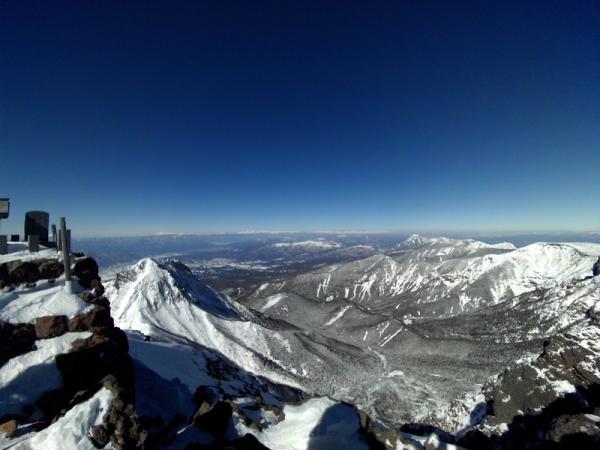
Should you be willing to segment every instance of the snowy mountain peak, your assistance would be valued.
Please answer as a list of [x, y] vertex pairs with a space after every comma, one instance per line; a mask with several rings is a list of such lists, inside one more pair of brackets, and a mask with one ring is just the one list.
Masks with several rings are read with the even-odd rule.
[[505, 242], [494, 244], [490, 244], [472, 239], [456, 239], [444, 237], [437, 237], [429, 238], [416, 234], [414, 234], [396, 246], [399, 249], [415, 249], [426, 246], [431, 247], [446, 247], [450, 246], [463, 247], [469, 247], [475, 249], [481, 249], [486, 248], [504, 250], [514, 250], [517, 248], [511, 243]]
[[154, 312], [168, 308], [179, 310], [187, 304], [192, 304], [214, 315], [226, 318], [238, 318], [238, 312], [229, 299], [198, 280], [182, 262], [172, 259], [157, 260], [146, 258], [116, 274], [114, 281], [108, 284], [110, 288], [121, 292], [119, 298], [127, 300], [113, 304], [113, 313], [117, 318], [130, 317], [132, 312], [139, 314], [146, 312], [150, 315]]

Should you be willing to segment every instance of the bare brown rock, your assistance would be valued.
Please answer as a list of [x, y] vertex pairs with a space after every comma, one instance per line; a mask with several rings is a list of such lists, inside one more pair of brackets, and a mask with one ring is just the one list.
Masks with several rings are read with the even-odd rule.
[[35, 324], [35, 331], [38, 338], [42, 339], [55, 337], [60, 336], [65, 333], [68, 329], [68, 320], [66, 316], [62, 315], [60, 316], [46, 316], [37, 318]]
[[15, 436], [17, 431], [17, 424], [16, 420], [10, 420], [1, 424], [0, 425], [0, 433], [3, 433], [6, 438], [11, 438]]

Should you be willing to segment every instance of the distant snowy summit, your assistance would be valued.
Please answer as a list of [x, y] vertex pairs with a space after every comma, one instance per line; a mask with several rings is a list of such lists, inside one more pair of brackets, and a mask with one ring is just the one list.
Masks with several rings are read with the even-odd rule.
[[275, 248], [289, 248], [312, 249], [329, 249], [338, 248], [342, 247], [342, 244], [333, 241], [319, 240], [305, 240], [307, 241], [291, 242], [282, 242], [274, 243], [273, 246]]
[[402, 249], [416, 249], [424, 246], [435, 247], [445, 247], [456, 246], [469, 247], [475, 249], [486, 249], [484, 248], [507, 250], [514, 250], [517, 248], [514, 244], [506, 242], [494, 244], [490, 244], [472, 239], [455, 239], [444, 237], [425, 237], [418, 234], [414, 234], [399, 244], [395, 248]]

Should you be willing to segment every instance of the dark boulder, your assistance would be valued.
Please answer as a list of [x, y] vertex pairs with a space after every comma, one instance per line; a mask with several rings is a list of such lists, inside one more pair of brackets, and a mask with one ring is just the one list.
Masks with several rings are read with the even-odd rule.
[[393, 429], [385, 427], [381, 424], [372, 420], [365, 412], [359, 409], [355, 408], [358, 416], [359, 428], [359, 432], [366, 437], [369, 449], [374, 450], [388, 450], [395, 449], [395, 444], [399, 438], [398, 432]]
[[92, 292], [95, 297], [100, 297], [104, 295], [105, 289], [101, 282], [97, 279], [93, 279], [90, 283], [90, 287], [92, 290]]
[[70, 400], [68, 393], [62, 389], [52, 389], [54, 390], [45, 391], [36, 402], [36, 404], [42, 412], [46, 418], [51, 419], [58, 415], [67, 408]]
[[8, 283], [9, 279], [9, 275], [7, 265], [5, 262], [4, 264], [0, 264], [0, 283], [4, 284]]
[[51, 338], [59, 336], [68, 331], [68, 318], [62, 314], [58, 316], [45, 316], [37, 318], [35, 324], [35, 330], [36, 334], [39, 339]]
[[92, 427], [91, 432], [91, 436], [93, 444], [98, 448], [103, 448], [108, 444], [110, 439], [110, 435], [106, 426], [102, 424]]
[[57, 260], [53, 259], [47, 259], [38, 261], [38, 265], [39, 277], [42, 279], [55, 279], [61, 276], [64, 271], [64, 267], [62, 263]]
[[86, 331], [99, 332], [105, 329], [114, 328], [114, 321], [110, 314], [110, 309], [100, 306], [98, 306], [84, 314], [80, 314], [72, 318], [68, 322], [68, 330], [72, 332], [79, 331]]
[[594, 265], [593, 268], [593, 276], [597, 276], [600, 275], [600, 256]]
[[14, 284], [35, 282], [39, 280], [39, 271], [37, 266], [34, 262], [16, 260], [18, 261], [7, 262], [7, 266], [9, 282]]
[[36, 338], [35, 326], [31, 324], [12, 324], [0, 321], [0, 366], [10, 359], [14, 357], [33, 350]]
[[70, 392], [70, 397], [74, 396], [76, 392], [84, 390], [94, 390], [107, 375], [113, 375], [131, 397], [126, 400], [130, 402], [134, 394], [134, 371], [133, 364], [128, 354], [128, 344], [127, 337], [123, 331], [118, 328], [103, 329], [101, 334], [96, 334], [86, 339], [81, 339], [74, 342], [70, 352], [57, 355], [55, 359], [57, 367], [62, 374], [64, 388]]
[[17, 424], [16, 420], [13, 419], [8, 421], [1, 424], [0, 425], [0, 433], [4, 434], [5, 437], [10, 439], [11, 438], [15, 436], [17, 432]]
[[600, 445], [600, 426], [586, 414], [576, 414], [572, 415], [564, 415], [560, 416], [553, 421], [550, 429], [546, 434], [546, 440], [559, 443], [569, 436], [578, 435], [581, 437], [585, 435], [594, 440]]
[[72, 270], [72, 275], [78, 278], [80, 285], [85, 288], [90, 289], [93, 280], [100, 280], [98, 266], [96, 262], [93, 258], [89, 257], [83, 257], [75, 260], [71, 270]]
[[144, 421], [139, 418], [136, 413], [134, 404], [132, 402], [132, 396], [114, 375], [109, 375], [100, 381], [103, 386], [111, 391], [112, 395], [111, 405], [109, 411], [103, 418], [104, 424], [96, 430], [92, 430], [92, 435], [95, 441], [103, 441], [108, 438], [114, 449], [138, 449], [155, 448], [150, 435]]
[[224, 436], [227, 431], [230, 424], [233, 411], [233, 409], [230, 403], [225, 401], [217, 401], [212, 407], [202, 404], [196, 413], [193, 418], [193, 423], [198, 429], [212, 434], [218, 437]]

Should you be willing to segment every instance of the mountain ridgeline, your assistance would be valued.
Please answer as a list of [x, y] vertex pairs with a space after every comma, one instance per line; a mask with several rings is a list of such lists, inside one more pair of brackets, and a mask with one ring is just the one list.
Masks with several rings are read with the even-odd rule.
[[[115, 409], [114, 382], [103, 378], [103, 391], [70, 403], [85, 411], [99, 402], [129, 424], [124, 430], [134, 437], [122, 442], [109, 414], [95, 421], [94, 434], [106, 429], [104, 441], [116, 448], [269, 448], [274, 449], [379, 448], [450, 448], [455, 445], [470, 449], [515, 448], [595, 448], [600, 438], [600, 278], [598, 274], [600, 243], [538, 243], [519, 248], [507, 243], [487, 244], [479, 241], [413, 236], [378, 253], [376, 247], [352, 249], [350, 258], [344, 246], [333, 241], [310, 240], [273, 246], [277, 251], [346, 255], [303, 272], [283, 270], [230, 296], [211, 288], [180, 260], [146, 258], [119, 271], [92, 292], [106, 300], [92, 300], [108, 309], [116, 330], [124, 330], [129, 345], [123, 347], [122, 338], [115, 338], [121, 352], [125, 347], [134, 369], [126, 373], [132, 410]], [[68, 407], [45, 430], [70, 428]], [[93, 327], [82, 327], [88, 348], [101, 341]], [[24, 434], [18, 448], [36, 448], [34, 437]], [[17, 286], [9, 294], [25, 300], [28, 294]], [[12, 318], [10, 305], [2, 307], [3, 321]], [[101, 332], [109, 337], [122, 332]], [[77, 313], [92, 314], [86, 307]], [[112, 392], [112, 403], [104, 398]]]

